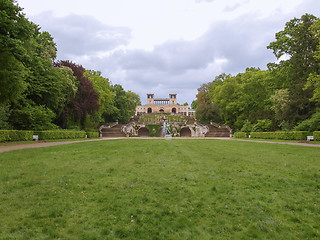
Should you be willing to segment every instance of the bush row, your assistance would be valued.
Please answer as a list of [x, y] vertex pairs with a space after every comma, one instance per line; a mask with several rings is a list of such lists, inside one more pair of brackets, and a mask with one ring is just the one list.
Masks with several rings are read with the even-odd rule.
[[99, 132], [87, 132], [83, 131], [65, 130], [35, 131], [13, 130], [0, 130], [0, 142], [17, 141], [29, 141], [33, 140], [33, 135], [38, 135], [38, 139], [41, 140], [62, 139], [68, 139], [85, 138], [87, 134], [88, 139], [89, 138], [98, 138], [99, 136]]
[[315, 142], [316, 141], [320, 141], [320, 131], [315, 131], [313, 135], [314, 137]]
[[99, 138], [99, 132], [97, 131], [95, 132], [86, 132], [88, 138]]
[[248, 134], [245, 132], [236, 132], [235, 134], [234, 132], [234, 137], [237, 138], [248, 138]]
[[[280, 131], [276, 132], [251, 132], [250, 135], [251, 138], [266, 139], [270, 139], [289, 140], [307, 140], [307, 136], [314, 136], [314, 140], [320, 140], [320, 132], [313, 132], [315, 133], [304, 131]], [[247, 138], [249, 134], [241, 132], [239, 132], [234, 134], [235, 138]]]
[[0, 130], [0, 142], [15, 141], [31, 141], [33, 138], [33, 131], [12, 130], [11, 130]]
[[34, 135], [38, 135], [38, 139], [40, 140], [44, 140], [61, 139], [69, 139], [84, 138], [86, 137], [86, 133], [85, 131], [81, 131], [63, 130], [50, 130], [46, 131], [36, 131], [35, 130]]

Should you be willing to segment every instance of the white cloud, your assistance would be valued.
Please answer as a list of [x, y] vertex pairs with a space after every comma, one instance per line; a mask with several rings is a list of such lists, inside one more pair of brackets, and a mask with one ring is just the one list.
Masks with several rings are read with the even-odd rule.
[[274, 38], [274, 34], [283, 29], [286, 22], [295, 17], [299, 17], [307, 12], [319, 16], [320, 2], [316, 0], [258, 0], [177, 0], [173, 1], [169, 0], [121, 0], [117, 1], [107, 0], [103, 1], [97, 0], [86, 1], [82, 0], [59, 0], [46, 2], [39, 0], [20, 0], [22, 7], [26, 6], [26, 13], [31, 19], [53, 35], [58, 45], [58, 58], [63, 59], [69, 59], [89, 69], [99, 70], [114, 83], [122, 84], [126, 89], [139, 93], [143, 101], [146, 93], [154, 93], [161, 97], [165, 97], [170, 93], [177, 93], [181, 103], [186, 101], [190, 103], [195, 97], [198, 88], [202, 84], [213, 80], [215, 76], [223, 72], [234, 74], [245, 71], [246, 67], [255, 67], [266, 68], [267, 62], [276, 61], [271, 51], [265, 48]]

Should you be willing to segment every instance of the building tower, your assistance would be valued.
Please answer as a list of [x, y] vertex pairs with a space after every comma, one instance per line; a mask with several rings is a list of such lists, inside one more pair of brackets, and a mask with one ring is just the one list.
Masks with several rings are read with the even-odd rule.
[[154, 105], [154, 94], [147, 94], [147, 105]]
[[170, 103], [168, 104], [173, 105], [177, 105], [177, 99], [176, 95], [178, 94], [169, 94], [169, 97]]

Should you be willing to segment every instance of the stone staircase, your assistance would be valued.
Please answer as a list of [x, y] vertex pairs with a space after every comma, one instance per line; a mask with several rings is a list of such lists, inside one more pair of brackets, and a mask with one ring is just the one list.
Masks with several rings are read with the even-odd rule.
[[109, 128], [103, 128], [101, 129], [102, 137], [114, 138], [121, 137], [125, 137], [125, 135], [121, 130], [123, 126], [124, 125], [118, 124]]
[[210, 124], [211, 125], [207, 125], [209, 129], [210, 130], [206, 133], [205, 137], [230, 137], [230, 129], [228, 127], [224, 127], [212, 125]]

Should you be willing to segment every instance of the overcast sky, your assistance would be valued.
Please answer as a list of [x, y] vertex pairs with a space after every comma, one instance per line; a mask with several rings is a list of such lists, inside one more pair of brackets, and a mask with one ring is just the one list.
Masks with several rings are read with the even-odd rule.
[[147, 93], [154, 93], [156, 97], [168, 97], [169, 93], [177, 93], [178, 103], [191, 102], [196, 98], [197, 90], [201, 84], [211, 81], [218, 75], [222, 73], [235, 74], [242, 72], [248, 67], [259, 67], [266, 70], [266, 63], [277, 61], [270, 50], [266, 50], [266, 46], [275, 39], [275, 33], [283, 30], [285, 23], [295, 17], [299, 18], [307, 12], [320, 18], [320, 0], [314, 0], [89, 0], [18, 0], [19, 5], [24, 8], [24, 12], [29, 19], [42, 27], [42, 31], [48, 31], [54, 38], [57, 44], [59, 60], [70, 60], [89, 69], [101, 71], [103, 76], [109, 78], [113, 84], [121, 84], [126, 90], [130, 90], [139, 94], [143, 103], [145, 103]]

